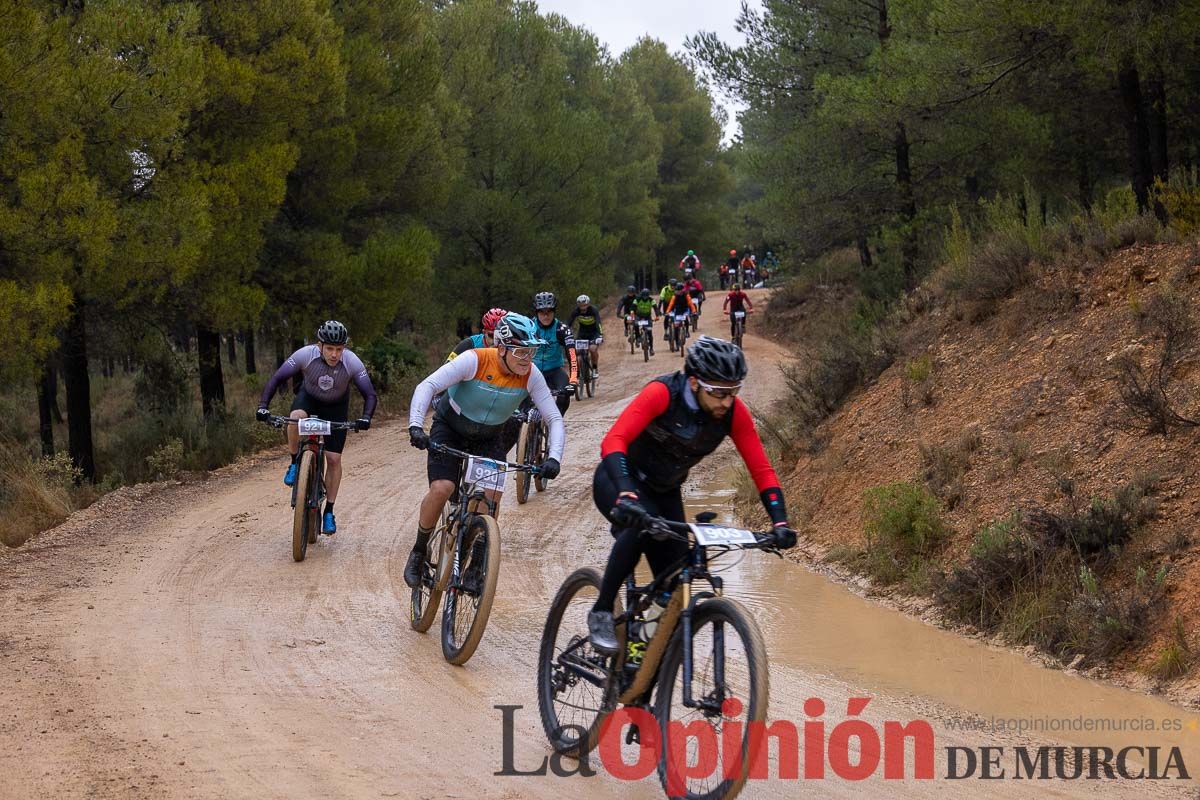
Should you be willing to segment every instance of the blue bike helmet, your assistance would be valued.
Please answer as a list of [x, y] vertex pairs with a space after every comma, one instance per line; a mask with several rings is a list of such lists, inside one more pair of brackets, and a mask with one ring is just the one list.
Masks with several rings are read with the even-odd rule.
[[497, 346], [510, 347], [534, 347], [549, 344], [539, 336], [536, 323], [528, 317], [517, 313], [510, 312], [497, 323], [494, 334], [494, 340]]

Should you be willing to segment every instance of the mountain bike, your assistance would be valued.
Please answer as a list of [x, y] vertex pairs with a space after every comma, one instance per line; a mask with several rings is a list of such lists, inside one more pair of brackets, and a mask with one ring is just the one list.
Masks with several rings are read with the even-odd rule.
[[[561, 585], [550, 607], [539, 650], [538, 705], [545, 733], [555, 752], [582, 758], [599, 744], [603, 736], [619, 736], [626, 722], [635, 722], [626, 734], [624, 742], [644, 741], [635, 721], [618, 714], [605, 724], [620, 704], [652, 713], [659, 736], [650, 738], [660, 744], [658, 774], [668, 796], [704, 799], [735, 798], [758, 754], [759, 737], [750, 738], [755, 722], [762, 724], [768, 707], [769, 686], [765, 642], [755, 620], [737, 600], [723, 596], [722, 580], [710, 566], [720, 557], [752, 548], [777, 554], [775, 534], [708, 525], [717, 516], [711, 512], [697, 515], [697, 525], [647, 517], [642, 535], [679, 539], [690, 544], [688, 555], [670, 570], [639, 587], [632, 576], [626, 579], [624, 613], [619, 600], [615, 609], [617, 655], [602, 655], [590, 645], [586, 621], [601, 583], [601, 571], [588, 567], [574, 571]], [[680, 724], [708, 721], [726, 760], [738, 757], [728, 752], [723, 729], [727, 723], [741, 724], [740, 763], [717, 765], [712, 775], [682, 780], [681, 767], [698, 763], [699, 744], [693, 736], [688, 735], [686, 759], [681, 765], [672, 754], [670, 737]], [[654, 630], [646, 636], [646, 612], [657, 599], [669, 593], [670, 601], [654, 621]], [[694, 591], [694, 583], [707, 582], [712, 590]], [[670, 792], [669, 784], [686, 787], [685, 793]]]
[[580, 379], [576, 385], [575, 396], [577, 400], [583, 400], [586, 391], [586, 396], [590, 398], [594, 396], [597, 377], [593, 372], [593, 368], [591, 364], [590, 347], [594, 345], [599, 346], [603, 341], [603, 336], [597, 336], [595, 340], [575, 339], [575, 345]]
[[723, 312], [727, 315], [732, 314], [732, 341], [740, 348], [742, 345], [746, 322], [746, 311], [742, 310], [743, 311]]
[[325, 469], [325, 451], [324, 438], [336, 430], [357, 431], [357, 423], [330, 421], [314, 417], [295, 418], [272, 415], [263, 422], [279, 429], [292, 424], [297, 425], [301, 440], [296, 478], [291, 488], [291, 505], [293, 509], [292, 552], [294, 561], [300, 562], [305, 559], [308, 545], [316, 542], [320, 527], [320, 504], [325, 495], [324, 473]]
[[413, 629], [423, 633], [431, 627], [440, 601], [444, 599], [441, 632], [441, 644], [444, 658], [453, 665], [464, 665], [475, 652], [487, 625], [498, 579], [501, 554], [499, 526], [495, 518], [496, 504], [486, 496], [485, 490], [503, 492], [506, 471], [531, 471], [527, 465], [484, 458], [432, 442], [429, 450], [459, 458], [462, 462], [456, 488], [430, 538], [418, 586], [411, 590], [410, 624]]
[[630, 354], [633, 354], [640, 345], [640, 330], [636, 323], [638, 318], [633, 314], [629, 314], [625, 320], [626, 326], [626, 334], [629, 345]]
[[636, 327], [640, 341], [639, 343], [644, 357], [644, 362], [648, 362], [650, 356], [654, 354], [653, 337], [653, 323], [650, 319], [644, 318], [640, 318], [635, 321]]
[[[520, 463], [529, 467], [539, 467], [548, 456], [549, 446], [549, 434], [548, 427], [537, 408], [530, 401], [513, 414], [523, 425], [517, 442], [516, 457]], [[545, 479], [541, 477], [540, 471], [523, 471], [516, 474], [517, 504], [525, 504], [528, 499], [531, 480], [538, 492], [545, 492], [547, 485]], [[552, 397], [564, 394], [565, 389], [551, 390]]]
[[684, 355], [684, 346], [688, 337], [688, 330], [690, 311], [685, 309], [683, 312], [675, 311], [672, 312], [672, 327], [670, 343], [672, 352], [678, 351], [681, 357]]
[[692, 332], [698, 332], [699, 319], [701, 315], [702, 300], [698, 297], [693, 297], [693, 301], [696, 309], [689, 317], [689, 322]]

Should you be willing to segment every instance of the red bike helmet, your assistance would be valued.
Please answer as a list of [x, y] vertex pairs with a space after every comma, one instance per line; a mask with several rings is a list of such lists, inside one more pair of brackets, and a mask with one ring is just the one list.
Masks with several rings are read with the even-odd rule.
[[507, 310], [499, 308], [492, 308], [483, 315], [481, 322], [483, 332], [489, 334], [494, 333], [497, 324], [504, 316], [508, 314]]

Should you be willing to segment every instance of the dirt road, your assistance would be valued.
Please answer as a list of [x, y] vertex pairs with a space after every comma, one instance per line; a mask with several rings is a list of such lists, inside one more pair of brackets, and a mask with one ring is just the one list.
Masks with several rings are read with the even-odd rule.
[[[148, 797], [661, 798], [656, 779], [624, 784], [602, 772], [594, 778], [496, 777], [503, 758], [500, 704], [525, 706], [516, 714], [514, 766], [531, 770], [548, 754], [536, 713], [534, 666], [544, 612], [561, 579], [578, 565], [603, 564], [611, 539], [591, 503], [589, 487], [600, 438], [628, 398], [649, 378], [681, 363], [662, 348], [648, 365], [612, 343], [606, 346], [598, 397], [571, 406], [563, 476], [522, 508], [509, 496], [500, 519], [505, 541], [501, 581], [487, 636], [466, 668], [445, 664], [435, 634], [415, 635], [407, 624], [408, 593], [400, 575], [413, 533], [415, 509], [424, 490], [424, 455], [409, 448], [402, 424], [353, 437], [347, 449], [347, 473], [338, 506], [339, 535], [312, 548], [305, 563], [292, 562], [283, 457], [277, 455], [227, 469], [202, 482], [124, 491], [19, 550], [0, 554], [0, 797]], [[772, 670], [771, 716], [801, 721], [806, 697], [845, 698], [851, 689], [843, 681], [780, 662]], [[871, 796], [1030, 795], [1029, 781], [876, 782]], [[787, 355], [768, 341], [747, 338], [753, 373], [746, 398], [762, 408], [782, 389], [776, 364]], [[770, 780], [750, 785], [744, 797], [860, 795], [865, 787], [840, 780], [816, 786]], [[928, 701], [876, 694], [866, 719], [911, 720], [928, 709]], [[1039, 791], [1059, 796], [1105, 793], [1146, 796], [1148, 788], [1081, 781]], [[963, 740], [958, 734], [939, 728], [938, 748]]]

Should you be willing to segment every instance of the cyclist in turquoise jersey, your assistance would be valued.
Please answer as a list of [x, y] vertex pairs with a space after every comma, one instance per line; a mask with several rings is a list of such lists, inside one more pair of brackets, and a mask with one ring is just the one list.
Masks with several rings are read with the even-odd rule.
[[[564, 445], [565, 430], [542, 373], [531, 364], [537, 348], [546, 343], [536, 335], [536, 323], [521, 314], [509, 313], [496, 325], [495, 347], [472, 350], [443, 365], [416, 387], [410, 403], [409, 420], [410, 444], [421, 450], [428, 450], [431, 442], [494, 460], [504, 460], [506, 451], [502, 432], [522, 402], [532, 402], [544, 417], [549, 429], [549, 456], [542, 466], [541, 475], [548, 480], [558, 476]], [[454, 492], [462, 464], [459, 458], [430, 450], [427, 460], [428, 491], [420, 505], [416, 540], [404, 570], [404, 579], [409, 587], [417, 587], [429, 539], [445, 504]], [[477, 591], [482, 582], [482, 538], [473, 545], [464, 581]], [[425, 415], [434, 406], [433, 422], [427, 434], [424, 429]], [[488, 492], [490, 500], [498, 504], [501, 496], [496, 492]], [[435, 407], [433, 398], [440, 397]]]
[[545, 377], [551, 391], [566, 390], [557, 396], [556, 403], [562, 415], [565, 415], [578, 380], [574, 335], [570, 327], [556, 318], [557, 299], [552, 292], [539, 292], [533, 297], [538, 337], [548, 343], [538, 348], [534, 364]]

